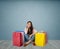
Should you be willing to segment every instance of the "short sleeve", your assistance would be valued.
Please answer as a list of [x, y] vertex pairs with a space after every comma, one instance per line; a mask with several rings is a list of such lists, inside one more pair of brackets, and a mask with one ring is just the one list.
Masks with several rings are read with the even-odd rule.
[[25, 27], [24, 31], [26, 35], [27, 33], [27, 31]]
[[38, 31], [35, 29], [34, 28], [33, 33], [36, 33]]

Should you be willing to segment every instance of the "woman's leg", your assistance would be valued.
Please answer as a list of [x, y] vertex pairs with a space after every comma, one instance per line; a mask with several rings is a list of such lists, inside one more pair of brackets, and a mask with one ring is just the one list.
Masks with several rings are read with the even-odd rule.
[[34, 34], [28, 41], [28, 42], [25, 43], [28, 44], [32, 42], [33, 42], [34, 38]]
[[24, 44], [24, 48], [26, 46], [34, 40], [34, 34], [29, 40], [29, 36], [27, 35], [25, 35], [25, 37], [28, 41]]
[[29, 40], [33, 41], [34, 39], [34, 35], [32, 35], [32, 36]]
[[24, 47], [28, 45], [27, 43], [29, 40], [29, 35], [28, 34], [24, 34]]
[[29, 42], [33, 42], [32, 43], [35, 47], [35, 36], [33, 35], [30, 39], [31, 41]]
[[28, 34], [24, 34], [24, 42], [26, 42], [30, 39], [29, 38]]

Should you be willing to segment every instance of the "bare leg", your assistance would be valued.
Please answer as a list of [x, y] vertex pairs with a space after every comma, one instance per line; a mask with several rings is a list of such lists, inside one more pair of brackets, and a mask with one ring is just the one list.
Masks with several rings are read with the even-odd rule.
[[30, 39], [28, 42], [25, 43], [28, 44], [32, 42]]
[[24, 44], [24, 47], [31, 43], [33, 41], [30, 40]]
[[35, 47], [35, 42], [33, 42], [32, 43]]

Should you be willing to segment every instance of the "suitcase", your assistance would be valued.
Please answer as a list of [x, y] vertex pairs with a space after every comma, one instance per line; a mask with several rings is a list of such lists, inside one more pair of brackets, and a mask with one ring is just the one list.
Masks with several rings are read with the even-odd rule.
[[23, 44], [23, 34], [20, 32], [13, 32], [13, 45], [16, 46], [22, 46]]
[[41, 46], [42, 47], [46, 45], [47, 41], [47, 36], [46, 32], [41, 32], [43, 33], [37, 32], [35, 35], [35, 42], [36, 46]]

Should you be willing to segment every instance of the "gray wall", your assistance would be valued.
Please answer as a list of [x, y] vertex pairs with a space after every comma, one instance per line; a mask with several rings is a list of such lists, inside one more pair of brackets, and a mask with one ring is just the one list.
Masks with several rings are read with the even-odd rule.
[[1, 39], [8, 40], [12, 39], [12, 32], [16, 31], [17, 30], [24, 30], [25, 26], [27, 21], [30, 20], [32, 21], [34, 26], [37, 30], [37, 31], [41, 31], [42, 30], [46, 31], [48, 35], [48, 39], [51, 39], [56, 40], [56, 39], [60, 40], [60, 1], [0, 1], [0, 41]]

